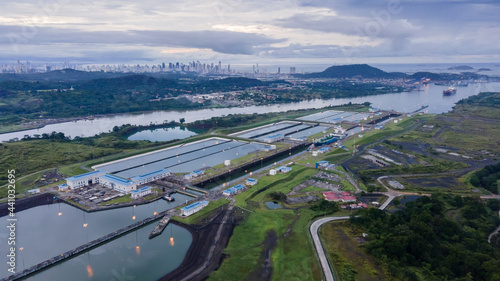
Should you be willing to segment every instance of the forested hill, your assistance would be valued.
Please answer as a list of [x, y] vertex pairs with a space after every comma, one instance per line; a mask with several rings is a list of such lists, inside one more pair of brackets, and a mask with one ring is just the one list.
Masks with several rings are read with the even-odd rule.
[[366, 64], [355, 64], [349, 65], [332, 66], [321, 72], [305, 74], [297, 74], [298, 77], [305, 78], [335, 78], [339, 79], [359, 77], [364, 78], [389, 79], [403, 78], [404, 79], [416, 79], [429, 78], [432, 80], [451, 80], [474, 79], [486, 78], [489, 76], [472, 73], [463, 73], [459, 74], [441, 73], [421, 72], [417, 72], [411, 75], [399, 72], [386, 72], [378, 68], [376, 68]]
[[370, 66], [366, 64], [355, 64], [351, 65], [331, 66], [322, 72], [306, 74], [303, 75], [304, 78], [350, 78], [354, 77], [373, 78], [407, 78], [408, 75], [401, 73], [389, 73], [377, 68]]

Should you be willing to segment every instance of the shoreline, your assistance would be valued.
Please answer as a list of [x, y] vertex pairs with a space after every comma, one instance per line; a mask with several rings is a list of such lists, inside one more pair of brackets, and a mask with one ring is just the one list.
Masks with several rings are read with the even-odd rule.
[[[185, 112], [203, 110], [220, 109], [244, 108], [247, 106], [216, 106], [212, 107], [203, 107], [201, 108], [197, 107], [189, 108], [178, 110], [147, 110], [128, 112], [116, 113], [100, 114], [92, 115], [92, 119], [88, 116], [66, 117], [54, 118], [50, 118], [44, 121], [39, 119], [33, 120], [22, 124], [14, 125], [13, 126], [26, 126], [26, 128], [22, 129], [13, 130], [0, 133], [0, 135], [18, 132], [28, 131], [30, 130], [41, 129], [48, 125], [58, 124], [81, 121], [90, 121], [102, 118], [108, 118], [122, 115], [126, 114], [135, 115], [146, 114], [156, 112]], [[284, 105], [298, 103], [303, 102], [302, 100], [295, 102], [288, 102], [272, 103], [257, 105], [251, 105], [254, 106], [267, 106]], [[348, 103], [344, 104], [334, 105], [330, 104], [322, 107], [316, 108], [305, 108], [306, 110], [317, 109], [346, 105]], [[368, 96], [373, 96], [371, 95], [359, 95], [361, 96], [348, 97], [351, 98], [356, 98]], [[324, 101], [332, 99], [322, 99], [317, 99], [305, 100], [308, 101], [322, 100]], [[376, 94], [378, 95], [393, 94], [391, 93], [385, 93], [383, 94]], [[347, 99], [345, 98], [332, 98], [335, 99]], [[29, 123], [35, 123], [30, 126]], [[44, 124], [40, 124], [36, 125], [36, 123], [42, 123]], [[158, 125], [164, 125], [162, 124], [155, 124]], [[166, 122], [165, 125], [169, 125]], [[147, 124], [142, 126], [148, 126]], [[401, 93], [399, 92], [393, 92], [396, 93]]]
[[184, 280], [195, 271], [202, 267], [209, 257], [210, 248], [214, 247], [215, 250], [206, 267], [201, 269], [201, 272], [197, 274], [195, 278], [190, 278], [189, 281], [200, 281], [205, 280], [209, 277], [210, 273], [218, 269], [225, 257], [223, 251], [227, 246], [232, 235], [233, 231], [239, 220], [232, 217], [224, 225], [219, 241], [213, 241], [216, 235], [222, 219], [227, 213], [232, 211], [223, 208], [223, 210], [219, 211], [211, 221], [202, 225], [190, 225], [177, 221], [170, 221], [173, 223], [188, 230], [191, 234], [193, 238], [192, 242], [181, 264], [174, 270], [157, 280], [160, 281], [179, 281]]

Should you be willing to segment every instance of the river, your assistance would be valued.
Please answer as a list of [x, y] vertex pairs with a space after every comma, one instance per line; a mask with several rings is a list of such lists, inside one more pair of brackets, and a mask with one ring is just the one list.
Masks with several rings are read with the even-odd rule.
[[185, 118], [186, 123], [224, 115], [244, 113], [249, 114], [257, 113], [280, 112], [291, 110], [319, 108], [331, 105], [345, 104], [350, 102], [355, 103], [371, 102], [373, 107], [381, 109], [390, 109], [402, 112], [411, 112], [425, 105], [429, 105], [425, 112], [438, 114], [451, 110], [455, 103], [461, 99], [487, 91], [500, 91], [500, 82], [493, 83], [480, 83], [470, 84], [466, 87], [458, 87], [456, 95], [448, 96], [443, 96], [442, 91], [448, 87], [431, 84], [423, 86], [419, 91], [385, 94], [352, 98], [302, 101], [297, 103], [280, 104], [260, 106], [253, 106], [242, 108], [226, 108], [180, 111], [156, 111], [144, 113], [128, 113], [99, 118], [92, 120], [82, 120], [74, 122], [68, 122], [48, 125], [42, 128], [16, 132], [0, 134], [0, 141], [5, 141], [30, 135], [49, 133], [53, 131], [62, 132], [67, 136], [73, 137], [78, 136], [84, 137], [110, 131], [115, 126], [126, 124], [141, 125], [158, 124], [173, 120], [177, 121], [181, 118]]

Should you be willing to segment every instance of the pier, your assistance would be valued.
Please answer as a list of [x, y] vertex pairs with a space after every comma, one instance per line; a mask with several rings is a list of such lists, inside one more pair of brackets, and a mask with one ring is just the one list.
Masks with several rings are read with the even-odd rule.
[[423, 105], [425, 106], [422, 106], [418, 109], [412, 112], [412, 113], [416, 113], [420, 111], [429, 107], [428, 105]]

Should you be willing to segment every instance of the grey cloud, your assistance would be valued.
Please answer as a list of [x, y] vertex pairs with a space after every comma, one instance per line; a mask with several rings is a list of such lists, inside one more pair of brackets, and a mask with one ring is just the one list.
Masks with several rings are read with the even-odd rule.
[[210, 49], [216, 52], [228, 54], [238, 54], [249, 55], [254, 53], [254, 49], [259, 46], [285, 41], [287, 39], [275, 39], [263, 35], [252, 33], [246, 33], [227, 31], [175, 31], [153, 30], [106, 31], [83, 31], [76, 29], [44, 27], [0, 26], [1, 33], [0, 36], [0, 44], [39, 45], [66, 44], [121, 44], [125, 45], [130, 44], [157, 47], [172, 47], [203, 48]]
[[298, 28], [326, 32], [335, 32], [350, 35], [354, 35], [366, 37], [382, 37], [387, 38], [404, 36], [408, 36], [418, 31], [419, 28], [404, 20], [396, 19], [392, 19], [391, 14], [385, 14], [379, 18], [375, 17], [372, 18], [368, 17], [350, 17], [328, 16], [319, 16], [311, 14], [297, 14], [289, 18], [279, 19], [275, 21], [276, 25], [288, 28]]

